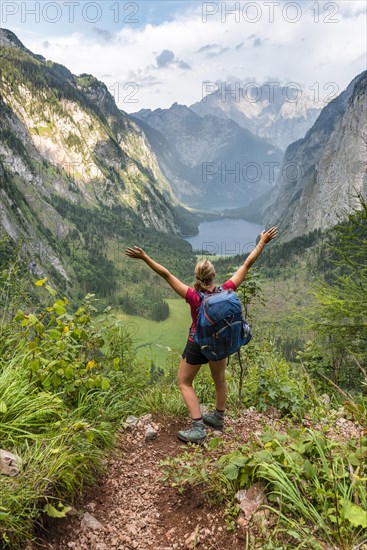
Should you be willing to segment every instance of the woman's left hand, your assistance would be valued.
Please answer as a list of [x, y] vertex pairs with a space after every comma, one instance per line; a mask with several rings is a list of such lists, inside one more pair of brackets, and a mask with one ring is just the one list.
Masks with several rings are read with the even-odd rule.
[[278, 231], [277, 227], [273, 227], [266, 231], [265, 229], [260, 235], [260, 240], [265, 244], [269, 242], [273, 239], [277, 237], [278, 233]]
[[133, 247], [135, 248], [129, 247], [125, 250], [125, 255], [135, 259], [143, 259], [147, 256], [144, 250], [143, 249], [136, 246]]

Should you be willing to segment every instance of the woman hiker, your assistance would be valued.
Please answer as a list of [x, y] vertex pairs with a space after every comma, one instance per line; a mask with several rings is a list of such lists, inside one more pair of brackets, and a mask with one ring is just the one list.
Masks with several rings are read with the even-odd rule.
[[[226, 359], [218, 361], [210, 361], [202, 353], [199, 345], [194, 338], [201, 299], [198, 292], [211, 293], [217, 291], [214, 283], [215, 273], [213, 264], [207, 260], [199, 261], [195, 268], [195, 274], [196, 280], [193, 288], [180, 281], [167, 269], [150, 258], [146, 252], [136, 246], [126, 248], [125, 254], [131, 258], [143, 260], [152, 270], [165, 279], [175, 292], [185, 299], [191, 309], [192, 322], [187, 341], [178, 370], [178, 384], [192, 419], [191, 427], [185, 431], [179, 431], [177, 437], [184, 442], [203, 443], [206, 437], [205, 424], [219, 430], [223, 429], [226, 404], [227, 388], [225, 377]], [[202, 365], [208, 363], [215, 386], [216, 400], [216, 407], [213, 412], [202, 415], [198, 399], [192, 385], [194, 379]], [[261, 233], [259, 242], [240, 267], [231, 278], [221, 285], [223, 290], [231, 289], [236, 290], [244, 280], [250, 267], [260, 255], [265, 245], [277, 236], [278, 232], [276, 226]]]

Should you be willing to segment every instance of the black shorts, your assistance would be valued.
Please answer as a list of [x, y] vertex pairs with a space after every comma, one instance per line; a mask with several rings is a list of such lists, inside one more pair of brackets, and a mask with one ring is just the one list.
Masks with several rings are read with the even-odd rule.
[[187, 363], [190, 365], [198, 365], [207, 364], [210, 360], [202, 354], [200, 347], [198, 343], [194, 341], [188, 340], [186, 344], [185, 348], [182, 354], [182, 358], [185, 358]]

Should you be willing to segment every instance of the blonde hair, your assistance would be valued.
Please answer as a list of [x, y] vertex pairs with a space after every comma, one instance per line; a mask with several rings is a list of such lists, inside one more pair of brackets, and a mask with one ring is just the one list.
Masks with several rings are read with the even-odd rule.
[[207, 290], [212, 286], [215, 275], [215, 270], [213, 264], [208, 260], [202, 260], [197, 263], [194, 273], [195, 274], [196, 280], [194, 284], [194, 288], [199, 291], [203, 291]]

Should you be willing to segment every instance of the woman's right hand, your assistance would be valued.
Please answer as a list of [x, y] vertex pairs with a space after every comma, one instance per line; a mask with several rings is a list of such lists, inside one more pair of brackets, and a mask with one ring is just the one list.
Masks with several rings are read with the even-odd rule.
[[147, 256], [144, 250], [143, 249], [136, 246], [133, 247], [135, 248], [129, 247], [125, 250], [125, 255], [126, 255], [131, 258], [136, 259], [143, 259]]

